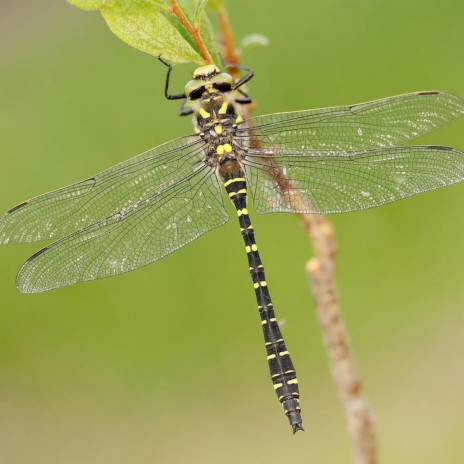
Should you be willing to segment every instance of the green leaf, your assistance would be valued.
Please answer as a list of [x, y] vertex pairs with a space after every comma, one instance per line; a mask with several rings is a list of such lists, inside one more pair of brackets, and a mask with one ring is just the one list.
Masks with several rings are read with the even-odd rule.
[[200, 56], [200, 52], [195, 42], [192, 37], [185, 29], [180, 22], [177, 17], [169, 12], [164, 12], [163, 14], [164, 16], [169, 22], [190, 45]]
[[168, 5], [166, 1], [160, 0], [67, 0], [76, 7], [88, 10], [99, 10], [112, 32], [128, 44], [142, 51], [155, 56], [161, 55], [172, 62], [195, 62], [200, 64], [204, 61], [198, 52], [179, 31], [184, 29], [178, 23], [176, 27], [163, 16], [163, 12], [167, 11]]
[[201, 26], [200, 22], [203, 11], [208, 1], [209, 0], [197, 0], [196, 3], [194, 13], [193, 15], [194, 21], [193, 25], [197, 25], [201, 27]]
[[[128, 44], [140, 50], [155, 56], [161, 55], [166, 59], [176, 63], [187, 62], [203, 63], [204, 62], [193, 39], [185, 30], [176, 17], [168, 11], [169, 2], [165, 0], [67, 0], [74, 6], [88, 10], [99, 10], [112, 32]], [[198, 25], [202, 37], [208, 50], [216, 64], [220, 63], [215, 37], [212, 26], [204, 10], [208, 0], [179, 0], [181, 7], [190, 22]]]
[[74, 6], [75, 6], [84, 10], [92, 11], [100, 9], [104, 4], [106, 0], [67, 0], [68, 2]]
[[218, 46], [215, 33], [212, 25], [208, 17], [204, 11], [201, 20], [200, 27], [201, 35], [205, 44], [207, 48], [210, 53], [214, 63], [220, 67], [221, 67], [221, 61], [219, 53]]
[[127, 1], [121, 0], [66, 0], [72, 5], [85, 10], [92, 11], [98, 10], [105, 7], [109, 7], [113, 8], [118, 6], [123, 6], [129, 4], [136, 5], [139, 3], [151, 4], [155, 8], [167, 8], [167, 4], [165, 0], [144, 0], [142, 3], [138, 0]]
[[179, 32], [163, 15], [161, 11], [165, 9], [165, 4], [159, 1], [147, 0], [134, 0], [130, 2], [121, 0], [109, 0], [100, 11], [109, 27], [119, 38], [138, 49], [155, 56], [161, 55], [168, 60], [179, 63], [190, 62], [202, 63], [203, 61], [201, 57], [182, 36]]
[[[199, 30], [206, 47], [210, 54], [215, 64], [220, 65], [221, 61], [219, 56], [218, 47], [213, 27], [206, 13], [203, 8], [200, 18]], [[196, 8], [198, 4], [193, 4], [191, 0], [179, 0], [179, 4], [180, 4], [184, 13], [193, 25], [194, 20], [193, 19], [195, 14]]]

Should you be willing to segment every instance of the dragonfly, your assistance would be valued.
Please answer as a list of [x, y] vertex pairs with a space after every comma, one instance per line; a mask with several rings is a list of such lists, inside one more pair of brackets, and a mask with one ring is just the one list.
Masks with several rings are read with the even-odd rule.
[[413, 195], [459, 182], [464, 179], [464, 151], [445, 146], [409, 146], [408, 142], [464, 116], [464, 100], [450, 93], [435, 91], [416, 92], [354, 105], [261, 115], [245, 119], [243, 109], [251, 100], [241, 87], [254, 76], [248, 67], [244, 76], [236, 79], [214, 65], [204, 65], [197, 68], [181, 93], [169, 94], [169, 83], [172, 66], [168, 65], [164, 94], [169, 100], [183, 100], [180, 115], [193, 114], [195, 133], [169, 141], [87, 179], [28, 200], [12, 208], [0, 218], [0, 243], [7, 244], [55, 240], [30, 257], [19, 270], [15, 284], [22, 293], [36, 293], [132, 271], [162, 258], [228, 221], [229, 217], [223, 202], [222, 187], [235, 208], [244, 244], [264, 337], [267, 358], [273, 386], [294, 433], [303, 429], [296, 372], [277, 321], [247, 204], [250, 192], [256, 213], [281, 212], [315, 214], [344, 213], [384, 205]]

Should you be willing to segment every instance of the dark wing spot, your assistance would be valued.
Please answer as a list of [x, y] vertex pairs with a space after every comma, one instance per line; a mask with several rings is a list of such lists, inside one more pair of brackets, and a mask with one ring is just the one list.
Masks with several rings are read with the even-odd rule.
[[427, 146], [428, 149], [440, 150], [444, 150], [451, 151], [454, 149], [452, 147], [444, 146], [440, 146], [430, 145], [432, 146]]
[[26, 201], [14, 207], [7, 211], [7, 214], [11, 213], [25, 206], [30, 202]]
[[46, 251], [50, 248], [50, 246], [46, 246], [35, 253], [26, 260], [25, 264], [31, 261], [36, 258], [40, 255]]

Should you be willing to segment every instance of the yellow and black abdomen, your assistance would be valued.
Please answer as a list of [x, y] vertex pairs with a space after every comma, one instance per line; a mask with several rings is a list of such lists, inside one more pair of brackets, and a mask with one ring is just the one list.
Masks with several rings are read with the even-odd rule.
[[196, 114], [196, 120], [200, 134], [208, 144], [207, 157], [211, 164], [217, 166], [217, 172], [223, 184], [228, 195], [236, 209], [248, 259], [249, 269], [254, 288], [263, 330], [269, 367], [274, 389], [290, 422], [293, 432], [303, 430], [299, 402], [299, 392], [295, 369], [284, 341], [276, 319], [262, 263], [256, 242], [253, 228], [247, 208], [247, 190], [245, 174], [241, 162], [241, 154], [242, 146], [235, 140], [234, 136], [237, 126], [241, 124], [242, 118], [234, 103], [230, 101], [230, 95], [217, 92], [213, 92], [201, 98]]
[[255, 291], [264, 337], [268, 361], [272, 382], [277, 395], [291, 424], [294, 433], [299, 430], [303, 430], [300, 412], [298, 382], [295, 370], [275, 316], [262, 262], [258, 250], [253, 229], [247, 207], [247, 190], [245, 176], [238, 170], [231, 169], [232, 174], [229, 179], [224, 181], [224, 186], [237, 211], [241, 232], [243, 238], [248, 259], [249, 269]]

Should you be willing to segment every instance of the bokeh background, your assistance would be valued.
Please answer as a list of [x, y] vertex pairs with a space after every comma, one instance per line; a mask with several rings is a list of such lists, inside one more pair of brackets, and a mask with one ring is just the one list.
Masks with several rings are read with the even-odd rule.
[[[15, 290], [14, 279], [18, 267], [39, 245], [2, 247], [0, 251], [0, 460], [4, 464], [202, 463], [307, 463], [328, 464], [352, 462], [341, 408], [330, 375], [303, 267], [312, 252], [298, 220], [291, 215], [253, 216], [278, 317], [285, 319], [284, 332], [298, 370], [306, 432], [292, 436], [269, 381], [260, 325], [237, 224], [230, 222], [158, 263], [129, 274], [37, 295], [22, 295]], [[343, 312], [363, 376], [365, 391], [377, 417], [381, 462], [410, 463], [464, 462], [464, 241], [464, 183], [373, 210], [333, 217], [339, 246], [337, 277]], [[1, 1], [0, 12], [0, 209], [5, 210], [27, 198], [84, 178], [150, 147], [191, 131], [190, 119], [177, 117], [177, 104], [163, 99], [165, 69], [150, 56], [134, 50], [112, 35], [98, 13], [83, 12], [62, 1]], [[293, 0], [257, 2], [237, 0], [227, 2], [237, 40], [254, 31], [268, 35], [271, 46], [248, 51], [243, 61], [257, 73], [249, 88], [259, 104], [255, 114], [354, 103], [411, 91], [441, 89], [464, 95], [464, 3], [453, 0], [370, 0], [307, 2]], [[464, 148], [464, 120], [419, 141]], [[177, 67], [174, 81], [179, 86], [188, 78], [189, 66]]]

